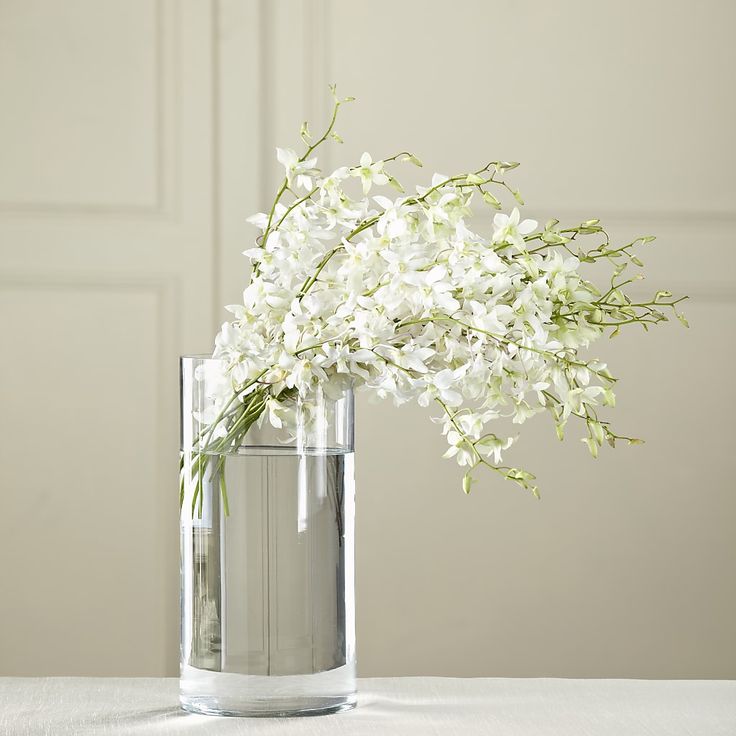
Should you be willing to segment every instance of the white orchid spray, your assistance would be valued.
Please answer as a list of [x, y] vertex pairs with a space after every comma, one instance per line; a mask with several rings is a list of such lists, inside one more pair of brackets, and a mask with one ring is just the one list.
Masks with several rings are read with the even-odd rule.
[[[202, 422], [201, 454], [220, 455], [236, 449], [253, 423], [267, 421], [277, 427], [289, 422], [297, 395], [307, 397], [319, 387], [329, 396], [341, 393], [347, 386], [368, 390], [399, 405], [412, 400], [434, 408], [449, 446], [445, 454], [466, 469], [461, 486], [469, 493], [476, 468], [485, 467], [538, 496], [533, 473], [503, 463], [503, 455], [517, 437], [499, 436], [489, 428], [503, 417], [518, 425], [542, 411], [552, 415], [560, 440], [571, 417], [583, 423], [584, 441], [595, 458], [601, 445], [640, 441], [619, 435], [599, 415], [600, 406], [614, 407], [614, 378], [602, 361], [581, 354], [605, 332], [615, 337], [625, 325], [649, 326], [667, 320], [666, 308], [686, 323], [669, 291], [659, 291], [650, 299], [636, 302], [625, 289], [643, 275], [625, 275], [626, 268], [643, 266], [635, 251], [655, 239], [649, 236], [615, 247], [596, 218], [571, 227], [552, 219], [541, 228], [532, 219], [523, 219], [515, 205], [509, 215], [498, 212], [504, 192], [523, 206], [520, 194], [506, 182], [506, 174], [519, 164], [495, 160], [472, 172], [451, 176], [433, 174], [430, 184], [408, 195], [390, 170], [402, 162], [421, 166], [419, 159], [406, 151], [377, 161], [365, 152], [358, 163], [324, 174], [318, 166], [315, 150], [330, 139], [341, 142], [334, 129], [340, 107], [353, 98], [338, 99], [333, 86], [334, 110], [325, 134], [313, 141], [306, 123], [301, 128], [306, 151], [276, 150], [286, 174], [269, 211], [248, 220], [262, 230], [254, 246], [244, 252], [254, 266], [240, 304], [228, 307], [235, 319], [222, 325], [213, 354], [222, 364], [221, 390]], [[599, 262], [611, 266], [610, 280], [597, 286], [582, 275], [583, 268]], [[477, 203], [485, 212], [492, 233], [489, 238], [470, 229], [479, 217], [471, 208]], [[399, 192], [392, 197], [375, 191], [386, 185]], [[595, 242], [586, 249], [580, 242], [586, 238]]]

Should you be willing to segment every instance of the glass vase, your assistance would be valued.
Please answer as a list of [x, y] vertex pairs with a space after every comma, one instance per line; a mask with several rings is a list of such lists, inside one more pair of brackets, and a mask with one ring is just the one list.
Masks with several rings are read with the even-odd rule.
[[[187, 357], [181, 358], [181, 649], [180, 702], [185, 710], [214, 715], [289, 716], [333, 713], [356, 705], [354, 601], [354, 467], [352, 390], [328, 398], [320, 391], [302, 400], [295, 396], [293, 425], [274, 430], [265, 419], [260, 428], [253, 424], [238, 445], [218, 454], [202, 440], [202, 416], [206, 416], [221, 368], [211, 358]], [[201, 481], [197, 472], [204, 462]]]

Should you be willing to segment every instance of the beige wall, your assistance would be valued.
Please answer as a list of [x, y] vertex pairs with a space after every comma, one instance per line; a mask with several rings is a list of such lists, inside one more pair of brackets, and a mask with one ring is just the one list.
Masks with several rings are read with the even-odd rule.
[[652, 334], [624, 336], [599, 348], [621, 380], [615, 421], [648, 441], [592, 460], [577, 440], [560, 445], [544, 417], [530, 423], [512, 459], [537, 471], [544, 495], [540, 503], [489, 477], [465, 498], [453, 463], [441, 460], [442, 440], [421, 410], [358, 402], [358, 631], [361, 674], [532, 675], [664, 677], [736, 677], [736, 504], [732, 490], [734, 320], [736, 315], [734, 92], [735, 50], [730, 38], [736, 7], [730, 2], [433, 2], [118, 0], [0, 0], [0, 393], [0, 486], [4, 515], [0, 577], [0, 674], [175, 674], [177, 657], [177, 560], [176, 513], [177, 353], [207, 350], [224, 304], [237, 299], [245, 276], [241, 252], [253, 234], [243, 217], [268, 203], [277, 173], [271, 154], [274, 145], [293, 145], [305, 116], [317, 127], [327, 108], [327, 81], [359, 98], [338, 127], [347, 143], [327, 157], [334, 165], [367, 149], [379, 156], [410, 146], [432, 169], [448, 173], [495, 156], [524, 162], [517, 178], [534, 217], [603, 218], [617, 237], [654, 233], [660, 238], [647, 260], [651, 285], [691, 293], [690, 332], [670, 324]]

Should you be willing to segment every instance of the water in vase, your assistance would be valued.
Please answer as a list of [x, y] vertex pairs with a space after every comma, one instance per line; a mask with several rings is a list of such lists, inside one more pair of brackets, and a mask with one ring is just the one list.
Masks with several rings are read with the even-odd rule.
[[240, 453], [227, 456], [223, 465], [230, 512], [226, 516], [218, 480], [205, 479], [201, 513], [182, 513], [182, 650], [181, 701], [185, 708], [201, 712], [258, 715], [290, 715], [329, 712], [354, 705], [355, 681], [353, 546], [354, 510], [353, 454], [335, 450], [297, 451], [290, 447], [241, 448]]

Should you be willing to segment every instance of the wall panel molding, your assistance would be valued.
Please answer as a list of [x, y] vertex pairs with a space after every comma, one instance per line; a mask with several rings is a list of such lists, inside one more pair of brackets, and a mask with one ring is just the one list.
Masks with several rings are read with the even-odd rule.
[[171, 522], [172, 514], [176, 512], [176, 493], [172, 491], [171, 480], [175, 475], [178, 440], [171, 417], [175, 416], [178, 399], [178, 382], [171, 379], [177, 374], [176, 360], [180, 329], [179, 319], [180, 287], [178, 279], [167, 275], [127, 274], [118, 276], [102, 273], [67, 273], [16, 272], [1, 274], [0, 279], [0, 291], [39, 292], [63, 291], [72, 294], [106, 294], [113, 292], [132, 294], [153, 295], [155, 299], [155, 331], [156, 337], [155, 374], [152, 378], [152, 383], [160, 388], [157, 394], [157, 405], [153, 412], [156, 424], [154, 435], [156, 439], [155, 455], [158, 459], [152, 484], [158, 495], [151, 499], [151, 508], [157, 519], [157, 527], [161, 530], [171, 530], [171, 534], [162, 532], [159, 550], [152, 550], [151, 565], [159, 567], [161, 600], [153, 613], [161, 622], [161, 643], [159, 662], [160, 672], [174, 672], [178, 642], [178, 631], [171, 625], [177, 617], [176, 581], [170, 578], [165, 549], [176, 543]]
[[154, 166], [155, 188], [155, 201], [145, 205], [129, 203], [110, 204], [91, 201], [82, 203], [33, 201], [0, 201], [0, 217], [17, 217], [28, 218], [56, 216], [79, 218], [118, 218], [138, 220], [167, 219], [176, 212], [178, 201], [178, 175], [179, 161], [178, 112], [180, 108], [180, 78], [181, 74], [180, 41], [180, 0], [156, 0], [149, 6], [154, 18], [155, 34], [154, 67], [151, 72], [155, 88], [155, 97], [153, 109], [155, 136]]

